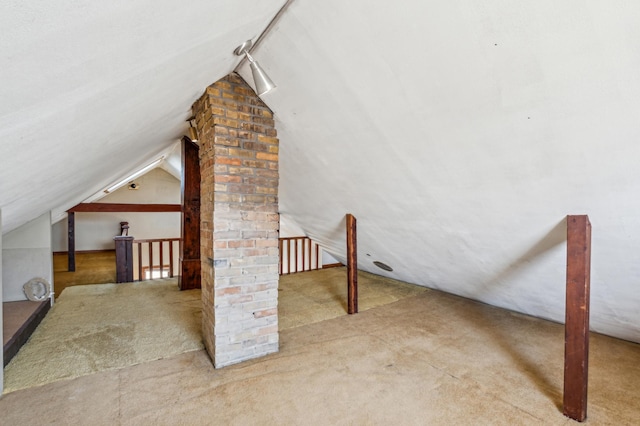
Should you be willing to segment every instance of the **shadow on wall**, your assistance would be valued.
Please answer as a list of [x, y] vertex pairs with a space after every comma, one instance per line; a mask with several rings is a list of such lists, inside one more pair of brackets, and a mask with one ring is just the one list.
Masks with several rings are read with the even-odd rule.
[[478, 296], [485, 293], [505, 285], [509, 278], [515, 275], [523, 269], [532, 264], [535, 259], [557, 246], [566, 242], [566, 216], [556, 225], [541, 239], [531, 248], [517, 258], [518, 259], [503, 271], [496, 275], [491, 279], [477, 287], [477, 291], [473, 292], [472, 297]]
[[[491, 310], [479, 309], [472, 317], [462, 316], [476, 324], [481, 324], [485, 339], [492, 344], [492, 348], [498, 349], [505, 355], [512, 359], [519, 367], [519, 371], [513, 374], [524, 374], [539, 390], [541, 394], [545, 396], [556, 405], [559, 411], [562, 411], [562, 380], [563, 368], [562, 359], [564, 348], [564, 334], [557, 331], [557, 327], [540, 327], [540, 322], [531, 322], [531, 332], [524, 336], [517, 336], [507, 335], [501, 331], [500, 323], [506, 319], [495, 316]], [[527, 267], [537, 258], [557, 246], [566, 242], [566, 216], [540, 240], [506, 269], [478, 287], [473, 296], [479, 295], [505, 285], [508, 279]], [[536, 340], [540, 335], [553, 335], [548, 339], [540, 339], [541, 342], [553, 341], [558, 343], [553, 348], [554, 357], [550, 359], [540, 359], [537, 354], [531, 352], [527, 341]], [[560, 362], [555, 366], [556, 355]], [[510, 313], [518, 317], [520, 314]], [[506, 375], [512, 374], [505, 372]]]
[[[346, 212], [329, 232], [322, 235], [317, 235], [311, 232], [304, 234], [320, 245], [324, 251], [330, 255], [332, 259], [345, 265], [347, 261], [346, 256]], [[338, 240], [340, 243], [339, 250], [332, 250], [336, 247], [331, 243]]]

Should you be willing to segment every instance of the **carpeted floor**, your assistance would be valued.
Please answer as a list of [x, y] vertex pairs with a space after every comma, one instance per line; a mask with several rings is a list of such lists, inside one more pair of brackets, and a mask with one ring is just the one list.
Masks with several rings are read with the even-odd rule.
[[[279, 284], [279, 300], [278, 311], [279, 331], [336, 318], [347, 314], [347, 267], [339, 267], [281, 276]], [[358, 271], [358, 306], [360, 312], [390, 303], [428, 291], [425, 287], [413, 285], [361, 271]]]
[[54, 381], [137, 364], [203, 348], [201, 333], [201, 299], [199, 290], [179, 292], [176, 278], [135, 283], [90, 285], [76, 286], [65, 289], [48, 314], [31, 337], [5, 369], [5, 393]]
[[[201, 332], [201, 292], [197, 290], [179, 292], [175, 278], [135, 283], [119, 284], [77, 285], [66, 288], [50, 312], [28, 342], [5, 369], [5, 393], [34, 386], [159, 359], [203, 348]], [[282, 276], [279, 286], [279, 330], [296, 327], [346, 315], [346, 267]], [[362, 311], [427, 291], [425, 288], [363, 272], [359, 272], [359, 306]]]

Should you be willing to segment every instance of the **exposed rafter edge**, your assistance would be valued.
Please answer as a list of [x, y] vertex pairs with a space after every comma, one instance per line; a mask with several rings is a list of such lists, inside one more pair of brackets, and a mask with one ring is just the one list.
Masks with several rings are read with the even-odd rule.
[[181, 212], [182, 204], [132, 204], [110, 203], [81, 203], [66, 211], [69, 212]]

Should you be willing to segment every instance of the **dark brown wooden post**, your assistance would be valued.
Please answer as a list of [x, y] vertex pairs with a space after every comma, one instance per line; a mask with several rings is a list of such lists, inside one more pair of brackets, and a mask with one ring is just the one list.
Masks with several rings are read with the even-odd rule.
[[75, 212], [68, 212], [68, 252], [68, 271], [73, 272], [76, 270], [75, 257]]
[[588, 366], [589, 344], [589, 318], [590, 284], [591, 240], [591, 225], [587, 215], [569, 215], [567, 219], [567, 268], [566, 291], [565, 345], [564, 388], [563, 411], [564, 415], [581, 422], [586, 419], [587, 413]]
[[181, 186], [182, 208], [181, 235], [182, 240], [180, 257], [181, 265], [181, 271], [178, 281], [179, 290], [201, 288], [200, 227], [200, 177], [199, 146], [185, 136], [182, 140], [182, 177]]
[[116, 283], [133, 282], [133, 251], [132, 249], [134, 237], [132, 236], [128, 236], [128, 231], [129, 227], [128, 222], [121, 222], [121, 235], [114, 237], [116, 256]]
[[348, 314], [353, 314], [358, 313], [358, 299], [357, 276], [357, 245], [356, 218], [351, 214], [347, 214], [346, 217], [347, 245], [347, 264], [348, 286]]

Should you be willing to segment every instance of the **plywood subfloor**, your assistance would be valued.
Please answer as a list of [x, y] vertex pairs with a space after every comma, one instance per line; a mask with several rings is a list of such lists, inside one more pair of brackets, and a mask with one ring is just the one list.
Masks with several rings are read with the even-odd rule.
[[[353, 315], [347, 315], [285, 330], [280, 333], [280, 353], [218, 370], [213, 368], [205, 351], [196, 351], [169, 358], [5, 394], [0, 402], [3, 424], [184, 425], [229, 424], [294, 425], [298, 424], [331, 425], [575, 425], [561, 413], [564, 333], [562, 325], [518, 314], [435, 291], [425, 292]], [[594, 334], [591, 343], [591, 368], [587, 425], [635, 425], [640, 417], [640, 345]]]

